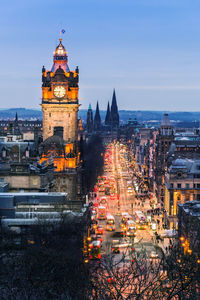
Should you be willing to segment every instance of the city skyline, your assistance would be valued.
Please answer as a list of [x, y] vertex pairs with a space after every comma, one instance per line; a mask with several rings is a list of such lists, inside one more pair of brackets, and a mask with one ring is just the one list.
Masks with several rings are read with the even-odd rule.
[[106, 110], [108, 100], [111, 101], [113, 89], [115, 88], [119, 109], [138, 110], [149, 110], [192, 111], [199, 110], [200, 86], [200, 43], [198, 37], [200, 23], [198, 16], [200, 5], [197, 0], [189, 4], [188, 1], [158, 1], [154, 0], [132, 1], [98, 1], [94, 3], [88, 0], [84, 2], [78, 1], [71, 2], [61, 1], [59, 3], [32, 1], [28, 3], [24, 1], [3, 3], [2, 8], [5, 13], [2, 17], [0, 34], [2, 45], [0, 52], [2, 58], [1, 95], [1, 108], [22, 107], [39, 109], [41, 98], [41, 70], [43, 63], [48, 70], [52, 67], [53, 52], [58, 43], [59, 31], [63, 28], [67, 31], [63, 36], [63, 42], [68, 53], [70, 69], [74, 69], [78, 64], [80, 71], [80, 102], [82, 109], [87, 109], [90, 102], [94, 108], [98, 99], [101, 110]]

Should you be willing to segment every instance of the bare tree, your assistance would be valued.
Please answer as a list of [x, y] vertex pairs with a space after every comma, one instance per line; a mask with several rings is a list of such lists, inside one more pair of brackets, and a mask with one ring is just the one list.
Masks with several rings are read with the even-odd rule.
[[163, 255], [163, 257], [156, 259], [150, 259], [144, 256], [138, 259], [134, 251], [126, 250], [124, 254], [118, 259], [113, 255], [109, 255], [103, 259], [101, 265], [96, 267], [92, 264], [90, 268], [90, 276], [91, 288], [88, 295], [88, 299], [139, 299], [146, 299], [150, 300], [159, 299], [200, 299], [199, 270], [199, 265], [196, 258], [191, 255], [184, 255], [178, 247], [173, 247], [167, 256]]

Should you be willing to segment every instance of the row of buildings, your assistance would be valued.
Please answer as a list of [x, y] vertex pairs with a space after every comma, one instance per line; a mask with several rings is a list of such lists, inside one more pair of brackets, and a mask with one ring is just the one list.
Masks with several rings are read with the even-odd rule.
[[77, 66], [74, 71], [69, 69], [68, 60], [68, 55], [61, 38], [53, 54], [53, 66], [48, 70], [43, 65], [42, 72], [42, 98], [41, 107], [43, 115], [43, 121], [19, 120], [17, 113], [14, 120], [1, 120], [0, 125], [0, 184], [2, 193], [0, 196], [0, 217], [4, 219], [17, 219], [20, 213], [26, 219], [31, 217], [30, 212], [34, 211], [34, 215], [44, 215], [52, 211], [52, 203], [64, 203], [64, 210], [69, 210], [81, 212], [84, 206], [86, 199], [86, 193], [84, 181], [84, 171], [83, 144], [89, 142], [91, 137], [95, 134], [111, 137], [110, 132], [117, 134], [119, 126], [119, 117], [115, 91], [113, 93], [111, 106], [108, 104], [105, 122], [101, 121], [98, 101], [94, 118], [91, 104], [88, 109], [86, 126], [84, 131], [82, 120], [78, 118], [79, 105], [79, 70]]
[[159, 128], [140, 128], [134, 133], [133, 140], [136, 162], [138, 167], [147, 181], [150, 190], [155, 193], [162, 208], [165, 209], [164, 221], [166, 226], [170, 228], [177, 228], [178, 220], [177, 218], [179, 206], [177, 205], [186, 203], [190, 201], [200, 200], [200, 138], [199, 129], [193, 129], [179, 128], [177, 129], [172, 127], [168, 114], [164, 114], [163, 119]]
[[0, 121], [0, 128], [0, 211], [1, 223], [7, 226], [14, 227], [19, 226], [20, 228], [25, 227], [30, 224], [34, 225], [36, 219], [45, 217], [49, 219], [54, 218], [59, 219], [58, 213], [61, 209], [65, 212], [73, 211], [81, 214], [85, 203], [85, 194], [83, 180], [83, 170], [81, 154], [81, 142], [83, 131], [81, 120], [78, 120], [79, 100], [79, 70], [77, 66], [74, 71], [69, 69], [67, 52], [60, 39], [53, 56], [53, 65], [49, 71], [43, 65], [42, 72], [42, 100], [41, 105], [43, 116], [43, 121], [24, 121], [18, 120], [17, 113], [14, 121]]

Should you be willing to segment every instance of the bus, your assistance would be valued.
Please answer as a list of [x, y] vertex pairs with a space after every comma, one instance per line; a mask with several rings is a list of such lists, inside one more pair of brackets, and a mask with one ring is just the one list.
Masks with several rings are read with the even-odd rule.
[[132, 220], [128, 220], [127, 223], [127, 236], [135, 236], [136, 228], [136, 223]]
[[101, 206], [101, 204], [98, 208], [98, 219], [101, 220], [105, 220], [106, 218], [106, 207], [105, 206]]
[[109, 231], [114, 231], [115, 229], [115, 219], [113, 215], [109, 214], [107, 214], [106, 217], [106, 230]]
[[146, 229], [146, 218], [144, 214], [140, 211], [136, 211], [135, 213], [135, 217], [136, 225], [137, 229]]

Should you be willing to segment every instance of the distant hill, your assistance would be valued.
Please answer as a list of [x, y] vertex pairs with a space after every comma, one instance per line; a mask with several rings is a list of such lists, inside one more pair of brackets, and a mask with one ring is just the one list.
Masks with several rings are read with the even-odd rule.
[[[138, 111], [124, 110], [120, 110], [119, 113], [121, 122], [127, 122], [129, 118], [133, 118], [131, 119], [137, 118], [138, 121], [141, 122], [155, 121], [160, 122], [162, 118], [164, 113], [168, 113], [171, 120], [175, 122], [181, 122], [179, 123], [188, 122], [194, 122], [198, 123], [200, 120], [200, 112], [177, 112], [155, 111]], [[10, 109], [4, 109], [0, 110], [0, 119], [14, 119], [17, 111], [18, 117], [20, 119], [42, 119], [42, 114], [41, 110], [34, 109], [18, 108], [12, 108]], [[80, 116], [85, 123], [87, 116], [87, 110], [82, 108], [79, 112], [79, 118]], [[102, 121], [104, 121], [106, 113], [106, 111], [100, 111]]]
[[21, 108], [13, 108], [9, 109], [4, 109], [0, 110], [0, 119], [14, 119], [17, 112], [19, 120], [20, 119], [42, 119], [42, 114], [41, 110]]

